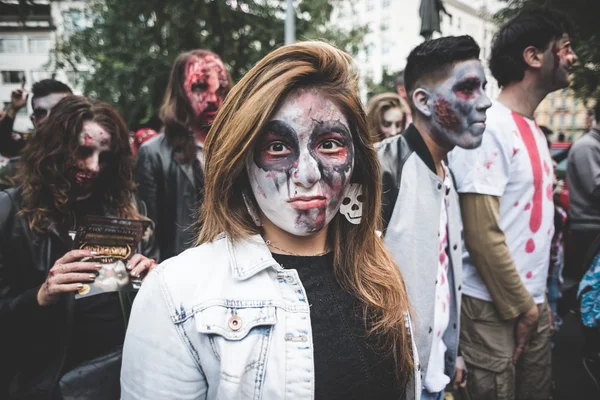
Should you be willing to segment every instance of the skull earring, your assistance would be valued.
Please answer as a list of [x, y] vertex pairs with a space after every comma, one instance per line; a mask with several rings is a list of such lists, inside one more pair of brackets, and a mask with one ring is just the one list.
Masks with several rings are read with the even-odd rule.
[[340, 212], [350, 223], [354, 224], [358, 224], [361, 222], [363, 206], [364, 196], [362, 193], [362, 185], [358, 184], [350, 184], [345, 191], [345, 195], [342, 201], [340, 208]]
[[254, 206], [253, 202], [247, 197], [245, 193], [241, 193], [248, 212], [256, 226], [258, 227], [262, 226], [259, 215]]

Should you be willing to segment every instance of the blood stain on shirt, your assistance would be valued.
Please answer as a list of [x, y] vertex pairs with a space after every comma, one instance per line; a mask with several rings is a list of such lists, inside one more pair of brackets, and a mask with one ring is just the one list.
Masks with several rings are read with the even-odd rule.
[[533, 276], [532, 272], [530, 271], [529, 270], [526, 274], [526, 278], [529, 279]]
[[526, 211], [531, 209], [531, 203], [527, 203], [525, 207], [524, 208], [525, 212]]
[[552, 184], [548, 184], [546, 192], [548, 200], [552, 201], [553, 199], [553, 189]]
[[547, 175], [551, 174], [550, 173], [550, 169], [546, 161], [545, 160], [543, 164], [545, 173]]
[[526, 245], [525, 249], [527, 253], [531, 253], [535, 251], [535, 243], [533, 239], [528, 239], [528, 242], [527, 240]]
[[543, 199], [543, 181], [542, 164], [535, 137], [530, 127], [525, 118], [514, 112], [512, 114], [528, 153], [532, 169], [534, 191], [532, 205], [532, 211], [530, 215], [530, 221], [529, 225], [532, 233], [536, 233], [541, 226], [542, 221]]

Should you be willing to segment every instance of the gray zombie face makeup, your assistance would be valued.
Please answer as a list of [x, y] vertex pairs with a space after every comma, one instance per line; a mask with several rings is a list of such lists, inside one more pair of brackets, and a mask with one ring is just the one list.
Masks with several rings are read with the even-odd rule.
[[336, 105], [315, 90], [301, 90], [288, 96], [279, 109], [264, 128], [256, 143], [252, 156], [248, 158], [246, 163], [250, 184], [263, 218], [266, 218], [282, 230], [297, 236], [307, 236], [320, 231], [328, 224], [338, 211], [343, 197], [343, 192], [350, 180], [354, 162], [354, 150], [351, 133], [345, 117]]
[[479, 60], [470, 60], [455, 64], [447, 78], [428, 90], [429, 94], [426, 115], [430, 116], [434, 130], [439, 134], [442, 141], [451, 146], [458, 146], [464, 148], [476, 148], [481, 144], [482, 136], [485, 130], [486, 110], [492, 105], [484, 90], [487, 83], [484, 70]]

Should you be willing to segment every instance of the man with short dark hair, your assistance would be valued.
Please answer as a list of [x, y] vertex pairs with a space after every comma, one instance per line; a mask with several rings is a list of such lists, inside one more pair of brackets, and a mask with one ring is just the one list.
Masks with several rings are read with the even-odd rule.
[[[67, 95], [72, 94], [72, 90], [68, 86], [61, 82], [53, 79], [46, 79], [35, 83], [32, 87], [32, 106], [33, 112], [30, 118], [35, 127], [45, 120], [51, 108]], [[24, 147], [26, 142], [21, 135], [13, 136], [13, 127], [16, 115], [27, 103], [28, 95], [23, 88], [14, 90], [11, 94], [11, 102], [6, 111], [5, 117], [0, 122], [0, 152], [6, 156], [10, 157], [14, 157], [18, 156]]]
[[402, 273], [414, 314], [418, 320], [415, 333], [421, 367], [422, 399], [442, 399], [445, 388], [452, 380], [455, 387], [465, 383], [464, 365], [457, 359], [460, 319], [462, 261], [461, 226], [458, 197], [444, 161], [449, 151], [456, 146], [471, 149], [479, 146], [485, 128], [486, 110], [492, 105], [485, 93], [486, 78], [479, 56], [480, 48], [470, 36], [442, 38], [425, 42], [414, 49], [409, 55], [404, 77], [414, 121], [403, 134], [382, 141], [377, 148], [382, 171], [383, 193], [382, 197], [385, 228], [385, 242]]
[[503, 90], [490, 109], [481, 147], [471, 151], [456, 149], [449, 154], [450, 166], [455, 176], [461, 204], [466, 252], [463, 261], [464, 269], [461, 340], [461, 351], [469, 370], [468, 392], [473, 399], [549, 399], [551, 394], [550, 324], [547, 299], [545, 295], [551, 244], [554, 230], [553, 165], [545, 137], [533, 117], [535, 109], [547, 94], [568, 86], [570, 69], [577, 59], [573, 51], [565, 22], [553, 12], [541, 10], [520, 14], [500, 28], [493, 41], [489, 68]]
[[592, 244], [600, 235], [600, 99], [596, 101], [595, 112], [595, 126], [572, 145], [568, 157], [567, 180], [569, 189], [570, 209], [570, 226], [573, 233], [573, 244], [575, 248], [574, 254], [577, 258], [574, 263], [577, 279], [581, 279], [588, 266], [581, 264]]

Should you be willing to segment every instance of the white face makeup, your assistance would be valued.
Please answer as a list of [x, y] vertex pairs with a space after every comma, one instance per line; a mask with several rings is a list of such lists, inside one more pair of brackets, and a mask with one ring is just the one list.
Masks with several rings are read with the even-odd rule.
[[486, 111], [492, 104], [485, 92], [486, 79], [483, 67], [479, 60], [469, 60], [456, 63], [450, 71], [446, 79], [437, 83], [434, 87], [420, 90], [424, 90], [428, 94], [426, 107], [415, 100], [415, 107], [424, 114], [430, 120], [435, 132], [439, 135], [439, 139], [446, 145], [452, 147], [456, 146], [469, 149], [478, 147], [481, 143], [483, 134], [485, 130]]
[[386, 138], [394, 136], [399, 134], [402, 132], [404, 116], [400, 108], [395, 107], [387, 110], [383, 112], [380, 127], [381, 132], [385, 135]]
[[75, 167], [71, 175], [71, 182], [80, 193], [90, 192], [94, 183], [104, 167], [107, 165], [111, 152], [111, 134], [104, 128], [95, 122], [91, 121], [87, 121], [83, 123], [83, 128], [78, 137], [78, 142], [79, 146], [77, 151]]
[[253, 153], [246, 163], [251, 188], [260, 209], [261, 218], [266, 218], [282, 230], [297, 236], [309, 236], [322, 230], [331, 220], [340, 208], [344, 190], [349, 183], [352, 174], [354, 162], [354, 150], [350, 128], [345, 117], [335, 104], [313, 89], [299, 90], [288, 96], [265, 127], [257, 140]]
[[37, 98], [32, 101], [33, 115], [32, 113], [31, 120], [35, 127], [46, 119], [50, 111], [62, 98], [66, 97], [70, 93], [53, 93], [46, 96]]

